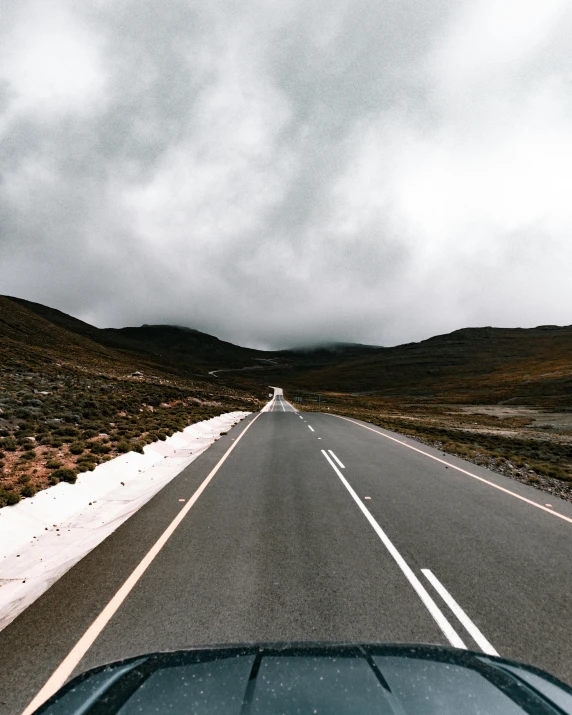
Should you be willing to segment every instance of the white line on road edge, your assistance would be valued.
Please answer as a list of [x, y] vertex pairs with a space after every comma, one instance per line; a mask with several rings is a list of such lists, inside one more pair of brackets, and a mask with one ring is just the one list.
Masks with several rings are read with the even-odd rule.
[[119, 589], [79, 640], [24, 711], [21, 715], [30, 715], [63, 685], [101, 632], [118, 609], [192, 507], [236, 446], [247, 431], [262, 413], [258, 413], [250, 422], [217, 463], [189, 500], [151, 548], [142, 560]]
[[282, 407], [282, 410], [285, 411], [286, 411], [284, 406], [284, 402], [282, 398], [280, 398], [280, 403]]
[[309, 429], [313, 432], [316, 431], [309, 425], [308, 424]]
[[335, 454], [332, 450], [328, 450], [328, 451], [333, 458], [338, 464], [341, 468], [345, 468], [345, 466]]
[[484, 478], [463, 469], [451, 463], [445, 461], [424, 451], [384, 433], [353, 420], [342, 416], [329, 413], [332, 416], [348, 421], [358, 426], [362, 427], [415, 451], [473, 478], [497, 489], [546, 512], [552, 515], [560, 518], [572, 524], [572, 518], [566, 516], [539, 504]]
[[321, 450], [323, 454], [371, 525], [414, 589], [417, 593], [432, 616], [452, 646], [463, 649], [467, 648], [430, 595], [396, 548], [339, 470], [325, 450]]
[[499, 656], [499, 654], [450, 594], [429, 569], [421, 569], [421, 571], [433, 586], [460, 622], [485, 654], [495, 656]]

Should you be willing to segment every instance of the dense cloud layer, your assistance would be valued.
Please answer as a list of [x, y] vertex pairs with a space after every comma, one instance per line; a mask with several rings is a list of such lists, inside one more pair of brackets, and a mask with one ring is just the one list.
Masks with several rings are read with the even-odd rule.
[[567, 0], [400, 0], [280, 0], [171, 0], [165, 4], [156, 0], [6, 0], [0, 29], [0, 291], [51, 305], [103, 327], [157, 322], [185, 324], [245, 345], [279, 347], [330, 339], [390, 345], [419, 339], [468, 325], [529, 325], [572, 322], [572, 99], [568, 50], [572, 39], [572, 10]]

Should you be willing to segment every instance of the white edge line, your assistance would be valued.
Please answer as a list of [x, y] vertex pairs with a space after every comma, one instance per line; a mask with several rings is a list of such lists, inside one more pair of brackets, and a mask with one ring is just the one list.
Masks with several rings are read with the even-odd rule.
[[92, 644], [127, 597], [133, 588], [203, 492], [222, 465], [247, 431], [260, 415], [260, 412], [246, 427], [232, 444], [191, 497], [119, 589], [97, 617], [23, 712], [22, 715], [30, 715], [58, 690], [66, 681]]
[[309, 429], [313, 432], [316, 431], [311, 427], [313, 426], [308, 425]]
[[572, 518], [566, 516], [549, 508], [543, 506], [514, 492], [459, 467], [404, 442], [384, 433], [353, 420], [342, 416], [329, 413], [324, 413], [350, 422], [371, 431], [428, 457], [436, 461], [446, 465], [460, 472], [510, 495], [550, 514], [566, 521], [572, 524]]
[[335, 454], [332, 450], [328, 450], [328, 451], [333, 458], [338, 464], [341, 468], [345, 468], [345, 466]]
[[429, 569], [421, 569], [421, 571], [429, 581], [459, 621], [486, 655], [499, 656], [499, 654], [450, 594]]
[[323, 454], [371, 525], [403, 573], [419, 596], [430, 613], [452, 646], [462, 649], [467, 649], [465, 645], [420, 581], [366, 507], [332, 460], [325, 450], [321, 450]]

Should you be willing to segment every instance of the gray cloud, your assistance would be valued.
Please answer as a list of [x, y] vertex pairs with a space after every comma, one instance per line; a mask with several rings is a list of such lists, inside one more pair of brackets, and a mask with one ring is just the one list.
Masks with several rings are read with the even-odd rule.
[[77, 0], [21, 0], [7, 3], [0, 38], [0, 291], [49, 304], [103, 327], [164, 321], [185, 324], [243, 344], [272, 347], [332, 339], [388, 344], [416, 340], [467, 325], [528, 325], [570, 322], [572, 243], [572, 99], [567, 55], [572, 29], [572, 13], [564, 1], [481, 0], [414, 2], [259, 0], [224, 2], [100, 0], [87, 6]]

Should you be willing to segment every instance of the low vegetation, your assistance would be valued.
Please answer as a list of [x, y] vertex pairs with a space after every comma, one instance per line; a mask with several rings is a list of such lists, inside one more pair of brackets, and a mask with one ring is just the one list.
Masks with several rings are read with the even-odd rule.
[[191, 424], [229, 411], [258, 409], [258, 400], [246, 394], [211, 387], [185, 384], [185, 381], [143, 376], [137, 378], [87, 374], [68, 365], [54, 370], [31, 370], [29, 365], [16, 370], [9, 368], [0, 368], [0, 506], [16, 503], [21, 497], [32, 496], [37, 490], [62, 481], [74, 483], [78, 473], [92, 470], [102, 462], [129, 451], [142, 452], [145, 445], [167, 437]]
[[62, 481], [74, 483], [79, 473], [92, 470], [99, 464], [127, 451], [142, 452], [145, 445], [169, 436], [191, 424], [231, 411], [256, 411], [260, 404], [258, 397], [251, 391], [229, 388], [213, 380], [208, 382], [172, 369], [170, 364], [163, 368], [147, 362], [137, 354], [90, 345], [89, 340], [68, 335], [66, 330], [52, 325], [40, 317], [0, 297], [0, 441], [0, 506], [15, 504], [23, 497], [31, 497], [39, 490]]

